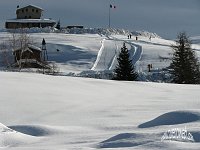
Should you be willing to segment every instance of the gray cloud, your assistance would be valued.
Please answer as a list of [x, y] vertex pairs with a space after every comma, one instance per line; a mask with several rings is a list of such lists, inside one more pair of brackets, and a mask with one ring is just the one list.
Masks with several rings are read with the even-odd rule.
[[111, 23], [113, 27], [119, 28], [123, 28], [133, 30], [146, 30], [157, 33], [162, 36], [168, 38], [175, 38], [177, 33], [183, 30], [187, 32], [191, 35], [196, 35], [200, 34], [199, 25], [200, 27], [200, 21], [199, 17], [200, 11], [200, 0], [122, 0], [58, 0], [1, 0], [0, 5], [0, 24], [3, 28], [4, 20], [15, 17], [15, 10], [17, 5], [21, 5], [34, 4], [39, 6], [45, 9], [44, 16], [48, 18], [52, 18], [56, 20], [60, 19], [63, 26], [64, 25], [80, 24], [89, 27], [108, 27], [108, 15], [109, 3], [115, 4], [117, 6], [116, 10], [111, 10]]

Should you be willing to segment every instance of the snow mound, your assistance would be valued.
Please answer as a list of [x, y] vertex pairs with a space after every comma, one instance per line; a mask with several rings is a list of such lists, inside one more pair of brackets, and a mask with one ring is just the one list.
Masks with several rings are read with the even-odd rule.
[[11, 132], [13, 132], [13, 130], [0, 123], [0, 133]]
[[[122, 133], [112, 137], [106, 140], [101, 142], [98, 144], [98, 148], [120, 148], [131, 147], [135, 147], [143, 149], [149, 148], [150, 145], [151, 149], [159, 147], [161, 149], [165, 148], [172, 149], [170, 148], [171, 146], [173, 147], [171, 144], [169, 145], [165, 142], [161, 141], [161, 137], [165, 134], [163, 132], [160, 132], [156, 133]], [[194, 143], [199, 143], [200, 141], [200, 132], [198, 131], [194, 131], [190, 132], [194, 139]], [[190, 143], [189, 141], [185, 141], [182, 139], [174, 139], [173, 142]], [[162, 144], [160, 143], [162, 142]]]
[[31, 136], [23, 134], [11, 129], [0, 123], [0, 148], [3, 147], [8, 147], [13, 146], [22, 145], [30, 143], [35, 142], [39, 139], [38, 138]]
[[56, 134], [62, 133], [62, 130], [57, 129], [52, 127], [47, 126], [35, 125], [18, 125], [14, 126], [10, 126], [8, 127], [14, 130], [22, 133], [27, 135], [40, 137], [41, 136], [46, 136]]
[[152, 120], [139, 125], [138, 127], [141, 128], [145, 128], [158, 126], [163, 125], [171, 125], [187, 123], [196, 121], [200, 120], [200, 114], [199, 112], [185, 111], [176, 111], [172, 112], [169, 112], [159, 116], [156, 118]]
[[133, 147], [147, 144], [155, 141], [155, 139], [156, 137], [158, 141], [160, 136], [161, 135], [155, 135], [153, 136], [149, 134], [129, 133], [122, 133], [110, 138], [109, 139], [104, 141], [99, 144], [99, 147], [102, 148], [114, 148], [129, 147]]
[[194, 139], [194, 141], [199, 143], [200, 141], [200, 131], [192, 131], [191, 133]]

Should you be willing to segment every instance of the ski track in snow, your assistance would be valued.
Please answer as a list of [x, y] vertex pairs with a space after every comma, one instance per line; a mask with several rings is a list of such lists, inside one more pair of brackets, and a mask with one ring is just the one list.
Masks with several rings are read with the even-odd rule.
[[97, 58], [91, 70], [99, 71], [108, 70], [112, 70], [116, 67], [117, 63], [117, 58], [120, 52], [120, 48], [118, 47], [122, 47], [123, 42], [127, 43], [130, 47], [129, 51], [131, 59], [132, 59], [132, 63], [135, 65], [140, 59], [142, 54], [142, 46], [139, 45], [134, 43], [135, 42], [124, 41], [126, 40], [121, 40], [117, 38], [113, 37], [107, 37], [107, 39], [105, 39], [102, 41], [102, 45], [101, 48], [98, 53]]

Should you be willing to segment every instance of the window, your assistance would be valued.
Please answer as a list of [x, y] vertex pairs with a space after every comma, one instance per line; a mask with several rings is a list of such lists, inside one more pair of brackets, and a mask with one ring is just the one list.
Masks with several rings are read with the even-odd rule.
[[38, 14], [38, 9], [36, 11]]
[[26, 12], [28, 12], [28, 9], [26, 9]]
[[22, 8], [22, 13], [24, 13], [24, 10]]
[[34, 9], [32, 9], [32, 12], [34, 12]]

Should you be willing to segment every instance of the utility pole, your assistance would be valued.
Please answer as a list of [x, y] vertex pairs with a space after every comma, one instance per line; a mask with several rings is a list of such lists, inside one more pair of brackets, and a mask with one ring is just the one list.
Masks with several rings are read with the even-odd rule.
[[110, 19], [111, 15], [111, 9], [112, 5], [110, 3], [109, 8], [109, 29], [110, 27], [110, 23], [111, 17]]
[[108, 19], [109, 17], [109, 22], [108, 26], [110, 29], [111, 25], [111, 8], [115, 9], [117, 7], [115, 5], [109, 4], [109, 15]]

